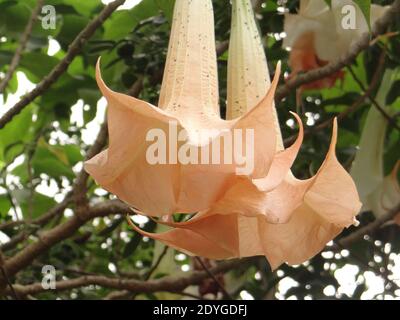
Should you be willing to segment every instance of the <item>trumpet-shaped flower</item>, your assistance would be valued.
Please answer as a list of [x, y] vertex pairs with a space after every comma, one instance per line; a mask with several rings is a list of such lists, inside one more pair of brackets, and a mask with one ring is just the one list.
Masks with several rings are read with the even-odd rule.
[[[267, 174], [263, 178], [250, 179], [238, 176], [221, 198], [208, 209], [199, 213], [189, 220], [181, 223], [160, 222], [174, 228], [163, 233], [155, 234], [144, 232], [133, 225], [134, 229], [149, 237], [162, 241], [168, 245], [192, 255], [198, 255], [212, 259], [222, 259], [260, 255], [266, 256], [273, 269], [285, 262], [296, 264], [302, 263], [316, 254], [345, 227], [353, 224], [361, 205], [354, 182], [336, 159], [335, 150], [337, 135], [337, 125], [335, 120], [332, 140], [326, 159], [316, 175], [308, 180], [302, 181], [295, 178], [290, 169], [302, 142], [303, 129], [299, 119], [300, 131], [299, 138], [291, 147], [284, 149], [275, 108], [267, 110], [273, 115], [278, 151]], [[227, 115], [232, 118], [239, 117], [253, 107], [265, 93], [267, 87], [270, 83], [266, 59], [249, 0], [234, 0], [228, 70], [228, 98]]]
[[[351, 170], [351, 174], [355, 181], [363, 203], [363, 210], [371, 210], [377, 217], [381, 216], [397, 204], [400, 198], [400, 186], [397, 178], [397, 174], [400, 166], [400, 159], [397, 163], [390, 174], [385, 177], [383, 170], [384, 149], [387, 126], [387, 121], [379, 111], [372, 106], [368, 113], [361, 136], [358, 150]], [[385, 104], [386, 95], [389, 91], [391, 84], [397, 80], [400, 76], [400, 70], [387, 70], [384, 76], [376, 98], [377, 102], [381, 105]], [[395, 220], [400, 224], [400, 215], [398, 215]], [[386, 112], [390, 112], [389, 108], [385, 108]]]
[[[331, 0], [331, 9], [325, 0], [301, 0], [298, 14], [285, 14], [284, 29], [286, 36], [283, 42], [283, 47], [291, 49], [290, 54], [289, 61], [292, 71], [292, 76], [298, 73], [321, 67], [339, 58], [348, 52], [352, 44], [358, 40], [362, 34], [369, 32], [369, 26], [361, 10], [355, 2], [351, 0]], [[341, 79], [344, 75], [343, 71], [338, 71], [330, 76], [322, 79], [302, 86], [302, 89], [318, 89], [333, 86], [337, 79]], [[372, 25], [378, 18], [382, 16], [387, 7], [372, 4], [370, 9], [371, 14], [370, 21]]]
[[[254, 150], [254, 154], [247, 155], [247, 160], [252, 162], [251, 171], [243, 174], [252, 178], [260, 178], [266, 175], [276, 155], [276, 143], [273, 114], [271, 110], [279, 73], [269, 92], [260, 97], [256, 106], [238, 118], [230, 120], [222, 120], [219, 113], [219, 103], [213, 13], [211, 0], [176, 0], [173, 22], [167, 58], [158, 107], [126, 95], [115, 92], [108, 88], [101, 78], [99, 63], [96, 74], [98, 84], [108, 104], [109, 148], [85, 163], [85, 170], [105, 189], [116, 195], [131, 206], [148, 215], [161, 216], [177, 212], [192, 213], [209, 208], [211, 204], [220, 199], [227, 187], [236, 176], [242, 164], [236, 158], [232, 161], [210, 161], [210, 146], [216, 144], [217, 150], [213, 149], [213, 156], [225, 152], [217, 143], [229, 132], [233, 137], [239, 129], [240, 133], [250, 129], [253, 134], [249, 143], [246, 139], [238, 138], [244, 149]], [[164, 154], [166, 150], [170, 151], [167, 158]], [[153, 159], [148, 159], [151, 152]], [[233, 152], [228, 148], [228, 154]]]

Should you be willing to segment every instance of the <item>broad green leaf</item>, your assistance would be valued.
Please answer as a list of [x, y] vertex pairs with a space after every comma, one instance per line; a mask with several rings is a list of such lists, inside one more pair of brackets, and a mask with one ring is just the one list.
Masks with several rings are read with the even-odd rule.
[[14, 117], [13, 121], [9, 122], [0, 132], [0, 162], [8, 163], [13, 160], [16, 155], [20, 154], [23, 150], [26, 142], [32, 138], [32, 130], [31, 132], [32, 124], [32, 105], [23, 110], [21, 113]]
[[27, 188], [22, 190], [15, 190], [11, 193], [16, 200], [22, 211], [25, 218], [31, 217], [32, 218], [36, 218], [41, 215], [45, 213], [56, 204], [55, 200], [52, 198], [37, 192], [33, 192], [33, 195]]
[[9, 198], [7, 194], [0, 194], [0, 218], [5, 218], [7, 215], [11, 207], [10, 199]]
[[354, 0], [354, 1], [358, 6], [360, 8], [369, 27], [371, 29], [370, 20], [371, 0]]
[[44, 77], [57, 65], [59, 61], [57, 58], [49, 56], [46, 54], [38, 52], [28, 52], [23, 54], [20, 62], [20, 66], [24, 69], [25, 73], [30, 81], [34, 82], [38, 82]]

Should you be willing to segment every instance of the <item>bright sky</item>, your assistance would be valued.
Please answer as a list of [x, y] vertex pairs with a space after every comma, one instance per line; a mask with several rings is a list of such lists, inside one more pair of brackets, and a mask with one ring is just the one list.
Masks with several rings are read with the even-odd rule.
[[[124, 4], [117, 9], [119, 10], [130, 9], [140, 2], [142, 0], [126, 0]], [[107, 4], [112, 2], [114, 0], [102, 0], [102, 3]]]

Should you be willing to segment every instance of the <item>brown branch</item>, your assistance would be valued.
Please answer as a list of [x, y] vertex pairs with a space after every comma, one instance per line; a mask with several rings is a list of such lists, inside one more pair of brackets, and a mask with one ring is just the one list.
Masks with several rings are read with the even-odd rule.
[[353, 243], [357, 241], [362, 239], [366, 235], [370, 235], [377, 231], [384, 223], [388, 221], [393, 219], [396, 215], [400, 213], [400, 203], [399, 203], [385, 214], [367, 225], [363, 227], [358, 229], [347, 236], [337, 240], [336, 242], [339, 243], [341, 247], [347, 247]]
[[276, 101], [279, 101], [290, 94], [290, 91], [303, 85], [321, 79], [330, 75], [353, 63], [353, 62], [361, 52], [369, 47], [371, 37], [374, 38], [385, 32], [386, 28], [394, 21], [399, 18], [400, 8], [400, 0], [396, 0], [386, 12], [374, 25], [372, 29], [372, 33], [366, 33], [352, 46], [347, 54], [335, 61], [330, 63], [323, 67], [298, 75], [292, 79], [288, 80], [285, 85], [279, 87], [276, 93]]
[[42, 232], [38, 237], [37, 241], [29, 245], [12, 257], [5, 261], [4, 267], [6, 270], [8, 275], [12, 276], [20, 270], [28, 266], [32, 261], [45, 252], [54, 245], [70, 237], [84, 224], [96, 217], [103, 217], [114, 214], [122, 214], [131, 212], [130, 208], [118, 200], [109, 200], [111, 201], [104, 202], [89, 209], [85, 215], [75, 215], [63, 223], [49, 230]]
[[[37, 218], [31, 221], [30, 224], [38, 226], [42, 226], [48, 223], [51, 219], [60, 214], [66, 209], [72, 200], [70, 194], [67, 194], [64, 200], [55, 206], [45, 213], [41, 215]], [[26, 221], [22, 220], [17, 220], [15, 221], [9, 221], [4, 223], [0, 225], [0, 231], [6, 230], [14, 227], [22, 225], [27, 223]]]
[[[73, 193], [76, 206], [80, 209], [86, 210], [88, 205], [88, 201], [86, 196], [87, 190], [87, 181], [89, 176], [87, 172], [83, 168], [78, 175], [73, 186]], [[103, 149], [106, 144], [108, 137], [108, 129], [107, 120], [105, 120], [101, 126], [97, 137], [93, 145], [89, 149], [85, 157], [85, 161], [91, 158], [97, 154]]]
[[159, 256], [157, 260], [148, 272], [145, 277], [145, 280], [149, 280], [160, 264], [168, 251], [169, 247], [165, 245], [163, 249], [163, 250]]
[[22, 54], [25, 49], [32, 32], [34, 24], [38, 18], [39, 12], [43, 4], [44, 0], [37, 0], [36, 6], [32, 12], [27, 25], [20, 39], [20, 42], [18, 47], [14, 54], [9, 67], [3, 79], [0, 83], [0, 94], [2, 94], [7, 86], [19, 64]]
[[222, 293], [223, 293], [224, 297], [229, 299], [230, 300], [234, 300], [226, 290], [225, 288], [216, 277], [213, 271], [207, 267], [203, 261], [200, 257], [195, 257], [196, 260], [204, 270], [209, 276], [215, 282]]
[[[8, 276], [7, 272], [4, 267], [5, 261], [2, 253], [0, 249], [0, 277], [2, 277], [6, 282], [10, 289], [10, 291], [14, 299], [17, 300], [19, 298]], [[1, 285], [0, 288], [1, 290]]]
[[104, 22], [119, 6], [125, 2], [125, 0], [116, 0], [106, 6], [97, 17], [93, 20], [82, 30], [69, 47], [69, 48], [65, 56], [52, 70], [32, 91], [27, 94], [0, 118], [0, 129], [2, 129], [6, 124], [12, 120], [14, 116], [20, 113], [26, 106], [52, 86], [67, 69], [75, 57], [80, 53], [83, 46], [86, 42]]
[[[181, 292], [187, 288], [188, 286], [200, 284], [203, 280], [210, 277], [209, 273], [205, 271], [195, 271], [181, 276], [167, 276], [163, 278], [154, 280], [142, 281], [130, 279], [114, 278], [103, 276], [89, 276], [79, 277], [74, 279], [64, 280], [56, 282], [56, 292], [92, 285], [97, 285], [106, 288], [124, 290], [134, 293], [172, 292]], [[241, 265], [251, 262], [254, 259], [250, 258], [251, 259], [234, 260], [223, 262], [212, 268], [209, 271], [215, 274], [226, 272]], [[45, 291], [40, 283], [36, 283], [29, 285], [14, 285], [15, 290], [21, 295], [37, 294]]]
[[377, 101], [370, 92], [367, 92], [366, 88], [362, 82], [355, 73], [353, 69], [349, 65], [348, 69], [350, 72], [353, 78], [360, 88], [368, 98], [376, 109], [380, 112], [383, 117], [385, 118], [389, 125], [400, 131], [400, 127], [397, 124], [394, 118], [391, 117]]
[[[64, 200], [48, 211], [44, 214], [35, 219], [28, 224], [31, 226], [31, 230], [24, 229], [20, 232], [12, 237], [9, 241], [1, 245], [0, 248], [1, 250], [6, 251], [10, 250], [16, 247], [20, 243], [27, 239], [29, 235], [33, 234], [41, 227], [45, 225], [55, 217], [61, 215], [71, 202], [72, 200], [70, 194], [67, 194]], [[17, 226], [21, 225], [25, 225], [28, 223], [24, 220], [17, 220], [4, 223], [5, 224], [0, 225], [0, 231], [4, 229], [8, 229]]]
[[[304, 130], [304, 137], [327, 128], [331, 126], [335, 117], [339, 122], [350, 114], [358, 110], [364, 103], [368, 95], [372, 95], [372, 93], [377, 87], [379, 83], [382, 73], [384, 69], [384, 65], [386, 53], [383, 51], [380, 56], [377, 68], [371, 80], [369, 87], [364, 91], [363, 95], [360, 95], [352, 105], [342, 112], [335, 116], [329, 119], [324, 121]], [[293, 135], [284, 140], [284, 143], [286, 146], [292, 144], [296, 139], [298, 135]]]

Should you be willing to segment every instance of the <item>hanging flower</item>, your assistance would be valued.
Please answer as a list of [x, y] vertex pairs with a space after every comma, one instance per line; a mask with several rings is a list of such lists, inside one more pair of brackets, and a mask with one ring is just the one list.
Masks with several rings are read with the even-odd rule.
[[[324, 66], [330, 62], [339, 58], [348, 52], [352, 44], [358, 40], [362, 34], [370, 31], [366, 20], [361, 10], [355, 2], [350, 0], [331, 0], [331, 9], [325, 0], [300, 0], [300, 8], [298, 14], [285, 14], [284, 29], [286, 36], [283, 42], [283, 47], [292, 49], [290, 50], [289, 64], [292, 70], [291, 76], [310, 70]], [[344, 71], [339, 71], [331, 75], [311, 83], [303, 85], [300, 89], [319, 89], [333, 86], [338, 79], [343, 79], [344, 75]], [[370, 21], [372, 25], [382, 16], [387, 7], [371, 4], [371, 17]], [[351, 6], [355, 13], [354, 17], [348, 16], [347, 19], [341, 10], [347, 6]], [[352, 18], [354, 18], [354, 23], [350, 23]]]
[[[156, 216], [170, 215], [177, 212], [192, 213], [209, 208], [211, 204], [220, 199], [237, 174], [254, 178], [264, 177], [268, 172], [276, 154], [276, 144], [273, 114], [271, 110], [279, 73], [269, 91], [260, 98], [255, 108], [234, 120], [224, 120], [220, 118], [219, 105], [216, 55], [213, 14], [211, 0], [176, 0], [173, 23], [168, 53], [159, 101], [158, 108], [146, 102], [113, 91], [106, 86], [101, 77], [99, 63], [96, 72], [98, 85], [108, 103], [109, 148], [85, 163], [85, 169], [101, 186], [144, 214]], [[226, 151], [216, 143], [223, 139], [227, 133], [234, 137], [237, 131], [246, 132], [251, 129], [252, 139], [249, 144], [246, 139], [239, 137], [242, 149], [255, 154], [247, 154], [245, 160], [252, 164], [243, 172], [243, 163], [232, 156], [232, 150]], [[216, 145], [218, 150], [211, 150], [215, 154], [233, 158], [231, 162], [210, 160], [210, 147]]]
[[[363, 203], [363, 210], [370, 210], [378, 217], [382, 216], [391, 209], [399, 202], [400, 196], [400, 186], [397, 178], [397, 174], [400, 166], [400, 159], [397, 163], [390, 174], [385, 177], [383, 170], [384, 149], [387, 126], [387, 121], [379, 111], [372, 106], [368, 113], [361, 136], [358, 150], [351, 170], [351, 174], [356, 184]], [[392, 83], [396, 81], [400, 76], [400, 70], [387, 70], [384, 75], [376, 99], [380, 105], [385, 105], [385, 100]], [[395, 219], [400, 225], [400, 214]], [[384, 109], [390, 113], [389, 107]]]
[[[316, 175], [308, 180], [302, 181], [295, 178], [290, 169], [300, 147], [303, 136], [303, 129], [300, 121], [300, 133], [298, 139], [290, 148], [284, 149], [275, 108], [267, 110], [273, 115], [278, 152], [266, 176], [252, 180], [245, 177], [237, 177], [221, 198], [207, 210], [203, 210], [188, 221], [178, 223], [170, 222], [160, 222], [173, 228], [159, 235], [145, 232], [131, 224], [134, 229], [146, 236], [162, 241], [166, 244], [191, 255], [197, 255], [213, 259], [223, 259], [261, 255], [266, 256], [272, 268], [277, 268], [281, 263], [298, 264], [304, 262], [322, 250], [324, 246], [346, 227], [356, 222], [355, 217], [361, 206], [355, 185], [348, 173], [342, 168], [335, 156], [335, 148], [337, 136], [337, 125], [335, 120], [332, 140], [326, 159]], [[267, 87], [270, 83], [266, 59], [249, 0], [234, 0], [228, 68], [228, 96], [227, 113], [230, 118], [239, 117], [250, 110], [265, 93]]]

